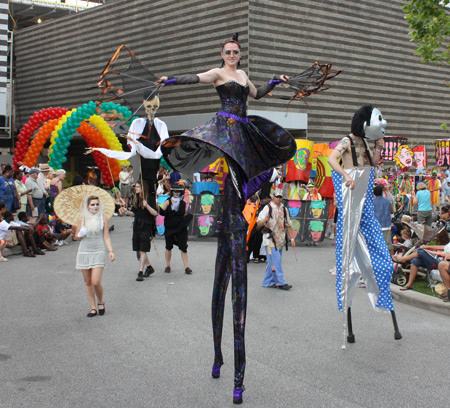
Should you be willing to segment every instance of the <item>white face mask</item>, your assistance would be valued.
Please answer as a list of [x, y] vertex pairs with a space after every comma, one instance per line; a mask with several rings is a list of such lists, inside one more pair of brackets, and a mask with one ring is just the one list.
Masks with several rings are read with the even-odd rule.
[[366, 121], [364, 125], [365, 138], [375, 140], [382, 139], [385, 135], [385, 128], [387, 125], [387, 121], [383, 119], [381, 112], [376, 108], [374, 108], [371, 115], [370, 123], [368, 126]]

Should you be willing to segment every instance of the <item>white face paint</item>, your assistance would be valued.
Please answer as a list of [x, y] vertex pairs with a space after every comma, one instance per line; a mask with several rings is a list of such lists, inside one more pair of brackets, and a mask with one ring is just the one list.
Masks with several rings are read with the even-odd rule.
[[153, 99], [149, 100], [145, 100], [144, 99], [143, 104], [147, 117], [150, 121], [153, 121], [157, 111], [159, 109], [160, 103], [158, 96], [155, 96]]
[[364, 124], [365, 138], [375, 140], [382, 139], [385, 135], [385, 128], [387, 125], [387, 121], [383, 119], [381, 112], [376, 108], [374, 108], [371, 115], [370, 123], [368, 126], [366, 121]]
[[92, 200], [88, 205], [88, 211], [93, 214], [95, 214], [99, 211], [100, 207], [100, 204], [98, 200]]

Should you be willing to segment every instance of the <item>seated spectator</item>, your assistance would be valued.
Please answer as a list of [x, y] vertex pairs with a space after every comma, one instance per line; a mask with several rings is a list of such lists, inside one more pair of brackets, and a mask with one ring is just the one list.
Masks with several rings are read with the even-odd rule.
[[[0, 222], [0, 239], [5, 239], [13, 230], [16, 234], [18, 241], [22, 247], [23, 251], [23, 255], [26, 257], [34, 257], [37, 255], [45, 255], [45, 253], [38, 248], [34, 239], [33, 236], [34, 229], [30, 226], [26, 226], [13, 221], [13, 214], [7, 210], [4, 214], [4, 220]], [[33, 252], [30, 251], [27, 246], [27, 242], [32, 248]]]
[[[46, 216], [41, 216], [38, 220], [36, 227], [35, 226], [36, 232], [35, 239], [39, 246], [44, 248], [50, 251], [56, 251], [57, 247], [54, 245], [56, 241], [56, 237], [51, 230], [48, 224], [48, 220]], [[23, 215], [27, 218], [26, 214]]]
[[[444, 297], [444, 301], [449, 301], [450, 297], [450, 261], [449, 263], [450, 258], [450, 254], [446, 252], [445, 247], [444, 249], [444, 260], [438, 263], [438, 269], [442, 280], [447, 289], [447, 295], [448, 296]], [[446, 249], [448, 245], [447, 244]]]
[[[417, 274], [419, 267], [424, 267], [430, 271], [433, 269], [439, 268], [439, 264], [444, 260], [446, 261], [450, 259], [450, 244], [447, 244], [444, 248], [443, 253], [430, 251], [426, 250], [422, 248], [419, 248], [410, 254], [402, 256], [398, 255], [394, 255], [393, 258], [394, 262], [403, 263], [411, 261], [410, 273], [408, 283], [402, 288], [399, 289], [402, 291], [411, 290]], [[443, 266], [440, 268], [444, 268]]]
[[57, 218], [56, 221], [54, 228], [55, 235], [57, 239], [57, 244], [60, 246], [64, 245], [69, 243], [65, 241], [72, 233], [73, 235], [73, 231], [72, 227], [63, 222], [60, 218]]
[[406, 228], [401, 231], [401, 237], [403, 240], [403, 241], [402, 245], [407, 249], [411, 248], [413, 245], [412, 246], [411, 235], [411, 230], [408, 228]]
[[120, 190], [116, 187], [115, 186], [112, 190], [113, 194], [114, 193], [115, 211], [114, 215], [121, 215], [121, 216], [127, 213], [127, 209], [125, 201], [122, 197]]
[[450, 220], [449, 206], [444, 206], [441, 208], [440, 219], [441, 219], [447, 222]]
[[450, 239], [448, 233], [445, 229], [443, 229], [437, 234], [436, 239], [436, 245], [445, 245], [449, 243], [450, 241]]

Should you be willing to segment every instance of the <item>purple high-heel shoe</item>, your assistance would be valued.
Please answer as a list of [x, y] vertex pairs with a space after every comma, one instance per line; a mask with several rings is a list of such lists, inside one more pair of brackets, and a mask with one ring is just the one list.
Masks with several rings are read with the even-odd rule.
[[242, 385], [242, 387], [236, 387], [234, 388], [233, 397], [233, 403], [236, 404], [241, 404], [243, 401], [242, 394], [245, 389]]
[[213, 378], [219, 378], [220, 376], [220, 372], [221, 366], [219, 365], [213, 364], [212, 370], [212, 374], [211, 374]]

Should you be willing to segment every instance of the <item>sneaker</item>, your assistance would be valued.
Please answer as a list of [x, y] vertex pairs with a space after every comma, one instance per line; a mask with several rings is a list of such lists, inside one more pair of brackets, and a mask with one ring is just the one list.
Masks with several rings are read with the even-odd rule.
[[292, 287], [292, 285], [286, 284], [282, 285], [279, 285], [278, 288], [279, 289], [287, 291], [291, 289]]
[[58, 241], [58, 246], [63, 246], [65, 243], [65, 241]]
[[170, 273], [171, 271], [171, 270], [170, 266], [167, 266], [164, 271], [166, 273]]
[[332, 233], [329, 237], [329, 239], [334, 239], [335, 237], [334, 233], [333, 235]]
[[190, 274], [188, 275], [192, 274], [192, 269], [188, 267], [185, 269], [185, 274]]
[[137, 279], [136, 277], [136, 281], [142, 281], [144, 280], [144, 276], [142, 271], [141, 270], [138, 274]]
[[150, 264], [146, 269], [143, 275], [144, 277], [148, 277], [156, 271], [154, 269]]
[[316, 242], [313, 243], [314, 246], [318, 246], [318, 243]]

